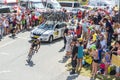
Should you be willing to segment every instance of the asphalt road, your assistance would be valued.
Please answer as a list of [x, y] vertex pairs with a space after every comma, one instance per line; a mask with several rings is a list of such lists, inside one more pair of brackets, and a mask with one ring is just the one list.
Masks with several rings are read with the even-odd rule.
[[66, 71], [65, 65], [66, 64], [61, 62], [65, 53], [66, 52], [59, 52], [59, 51], [63, 46], [63, 41], [61, 39], [57, 40], [55, 40], [52, 44], [46, 43], [42, 43], [41, 47], [38, 53], [33, 56], [33, 63], [32, 63], [28, 65], [26, 61], [28, 53], [30, 47], [30, 43], [28, 41], [30, 40], [29, 36], [30, 32], [25, 32], [23, 33], [18, 34], [16, 39], [12, 39], [7, 36], [0, 42], [0, 80], [89, 80], [89, 78], [78, 75], [69, 75], [69, 73], [70, 72]]

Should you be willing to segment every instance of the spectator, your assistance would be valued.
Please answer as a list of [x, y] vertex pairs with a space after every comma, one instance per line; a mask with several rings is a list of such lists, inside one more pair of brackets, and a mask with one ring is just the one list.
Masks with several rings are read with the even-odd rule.
[[110, 49], [111, 51], [111, 59], [112, 57], [113, 53], [115, 55], [117, 55], [117, 51], [120, 45], [120, 41], [116, 41], [114, 45], [112, 45]]
[[21, 27], [21, 15], [19, 13], [16, 17], [17, 22], [16, 20], [17, 26], [17, 33], [21, 31], [22, 30]]
[[16, 16], [14, 14], [12, 17], [12, 30], [11, 28], [12, 37], [15, 37], [16, 35]]
[[105, 65], [105, 75], [109, 74], [108, 73], [108, 68], [110, 65], [110, 61], [111, 63], [110, 58], [110, 53], [108, 52], [106, 52], [104, 59], [105, 57], [105, 63], [104, 61]]
[[26, 22], [25, 20], [26, 24], [25, 23], [26, 27], [27, 31], [29, 29], [29, 25], [30, 21], [29, 23], [30, 19], [29, 21], [29, 15], [27, 13], [25, 18]]
[[67, 35], [65, 36], [66, 38], [67, 43], [66, 41], [66, 48], [65, 46], [66, 50], [66, 56], [64, 57], [69, 58], [71, 54], [71, 45], [70, 45], [72, 41], [73, 37], [70, 31], [69, 31]]
[[[83, 47], [82, 43], [83, 44], [81, 39], [80, 44], [78, 41], [77, 46], [78, 46], [78, 50], [77, 59], [78, 57], [77, 62], [77, 68], [76, 66], [77, 72], [81, 71], [82, 67], [83, 54]], [[80, 68], [80, 69], [79, 70], [79, 68]]]
[[1, 31], [1, 35], [2, 39], [4, 35], [4, 26], [3, 21], [4, 23], [4, 16], [5, 18], [4, 14], [1, 19], [2, 21]]
[[100, 42], [101, 48], [105, 53], [107, 46], [107, 45], [106, 41], [104, 37], [105, 36], [101, 34], [100, 37]]
[[[112, 50], [114, 49], [114, 51], [112, 51], [112, 55], [114, 53], [117, 57], [119, 55], [120, 57], [120, 41], [118, 41], [117, 40], [116, 45]], [[120, 66], [116, 66], [116, 77], [119, 77], [120, 75]]]
[[102, 61], [102, 63], [100, 63], [100, 70], [99, 70], [101, 74], [104, 74], [105, 69], [105, 65]]
[[98, 24], [102, 19], [102, 17], [100, 13], [98, 11]]
[[87, 27], [88, 29], [87, 21], [84, 19], [82, 22], [82, 33], [83, 37], [82, 35], [83, 40], [86, 40], [87, 38], [87, 34], [88, 30]]
[[65, 48], [67, 41], [65, 36], [68, 34], [68, 30], [67, 25], [65, 25], [65, 29], [63, 35], [64, 35], [63, 39], [64, 37], [64, 45], [63, 49], [65, 49]]
[[78, 17], [78, 22], [80, 22], [82, 18], [82, 12], [83, 11], [79, 10], [77, 15]]
[[[116, 69], [116, 77], [120, 77], [120, 66], [117, 66]], [[120, 56], [120, 45], [117, 52], [117, 55]]]
[[76, 33], [78, 38], [80, 38], [82, 33], [82, 27], [79, 23], [77, 24]]
[[31, 17], [32, 27], [36, 26], [35, 25], [35, 14], [33, 12]]
[[97, 73], [99, 60], [98, 53], [97, 49], [96, 49], [95, 45], [91, 46], [93, 47], [92, 50], [91, 54], [93, 58], [92, 67], [92, 78], [94, 79]]
[[114, 23], [113, 26], [114, 31], [113, 38], [114, 40], [118, 40], [119, 30], [119, 23]]
[[0, 42], [2, 38], [2, 26], [3, 28], [2, 22], [2, 18], [0, 18]]
[[108, 20], [108, 19], [105, 18], [104, 21], [106, 25], [104, 26], [106, 26], [107, 36], [107, 46], [109, 46], [110, 48], [112, 37], [112, 36], [114, 32], [113, 28], [111, 24]]
[[90, 45], [95, 44], [97, 40], [97, 35], [95, 31], [93, 29], [91, 32], [91, 36]]
[[75, 74], [75, 71], [77, 63], [77, 59], [78, 47], [76, 45], [76, 39], [73, 39], [72, 44], [71, 42], [72, 52], [71, 51], [72, 57], [71, 61], [72, 65], [72, 72], [71, 70], [70, 74]]
[[82, 19], [84, 19], [86, 14], [86, 10], [84, 10], [82, 14]]
[[22, 14], [22, 20], [21, 18], [22, 22], [22, 30], [25, 30], [26, 27], [25, 23], [26, 25], [25, 13]]
[[4, 28], [4, 35], [7, 35], [9, 30], [9, 24], [7, 19], [6, 18], [5, 16], [4, 18], [3, 24]]

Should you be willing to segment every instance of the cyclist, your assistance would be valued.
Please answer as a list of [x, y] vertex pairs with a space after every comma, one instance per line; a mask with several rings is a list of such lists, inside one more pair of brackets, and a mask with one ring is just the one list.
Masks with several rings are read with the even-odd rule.
[[36, 52], [37, 53], [40, 47], [40, 40], [38, 36], [34, 36], [32, 42], [30, 50], [28, 56], [28, 60], [25, 61], [30, 62], [33, 54]]

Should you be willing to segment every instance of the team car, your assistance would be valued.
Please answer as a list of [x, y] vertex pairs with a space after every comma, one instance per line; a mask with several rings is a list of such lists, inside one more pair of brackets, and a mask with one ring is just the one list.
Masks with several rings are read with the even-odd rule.
[[66, 26], [66, 23], [62, 22], [60, 22], [48, 21], [40, 25], [31, 31], [31, 34], [30, 35], [32, 39], [34, 36], [39, 36], [41, 41], [44, 41], [51, 42], [55, 39], [57, 39], [63, 37], [64, 30], [65, 30], [64, 26]]

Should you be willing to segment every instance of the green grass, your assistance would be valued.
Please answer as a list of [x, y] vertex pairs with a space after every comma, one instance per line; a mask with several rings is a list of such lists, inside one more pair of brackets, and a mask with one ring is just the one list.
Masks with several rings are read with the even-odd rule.
[[[109, 75], [105, 76], [101, 74], [97, 74], [99, 75], [96, 75], [95, 80], [120, 80], [120, 78], [116, 78], [115, 76]], [[91, 77], [91, 70], [90, 66], [88, 67], [83, 67], [79, 74], [83, 76], [90, 77]], [[67, 71], [70, 71], [72, 69], [72, 65], [71, 67], [70, 62], [72, 60], [68, 60], [66, 64], [70, 64], [65, 67], [67, 67]]]
[[99, 74], [99, 75], [96, 76], [96, 80], [120, 80], [120, 78], [116, 78], [115, 76], [107, 75], [109, 76], [104, 76]]

